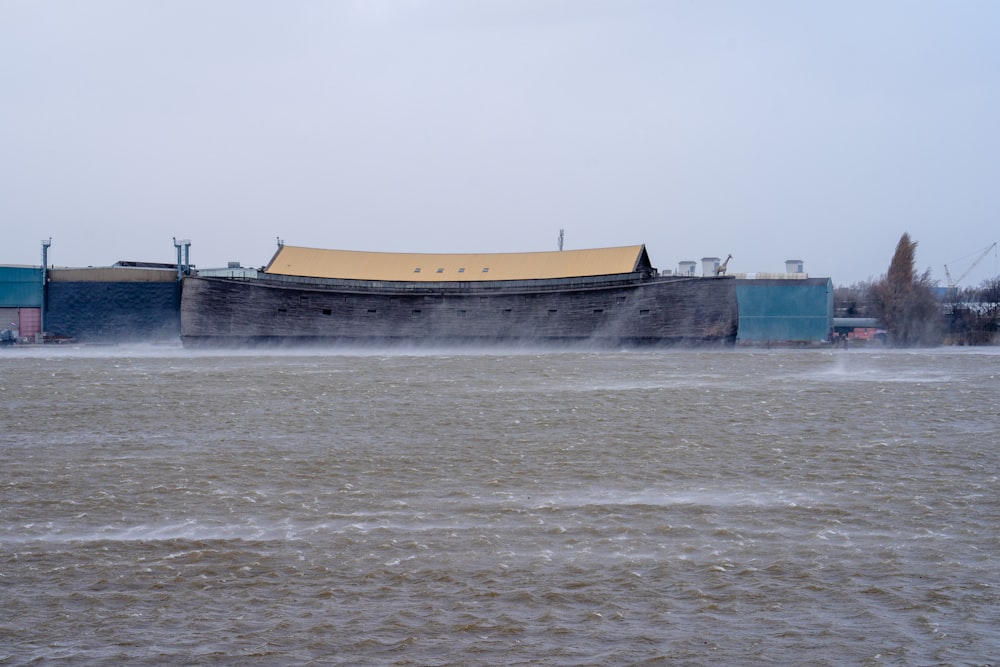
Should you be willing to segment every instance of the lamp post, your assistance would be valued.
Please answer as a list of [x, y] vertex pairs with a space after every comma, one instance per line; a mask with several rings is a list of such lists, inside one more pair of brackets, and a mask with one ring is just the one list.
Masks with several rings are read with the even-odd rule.
[[192, 242], [188, 239], [177, 240], [175, 236], [173, 241], [177, 251], [177, 277], [178, 281], [182, 280], [183, 275], [189, 272], [189, 248]]
[[39, 330], [40, 342], [44, 342], [45, 328], [45, 315], [47, 296], [47, 279], [48, 249], [51, 245], [51, 238], [41, 240], [42, 246], [42, 263], [41, 272], [42, 288], [40, 314]]

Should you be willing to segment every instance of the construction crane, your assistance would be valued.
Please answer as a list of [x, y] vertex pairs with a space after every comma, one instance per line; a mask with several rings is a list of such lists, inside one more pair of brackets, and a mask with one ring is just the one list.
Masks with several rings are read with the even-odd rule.
[[948, 268], [946, 264], [944, 267], [949, 290], [950, 289], [954, 289], [973, 269], [982, 259], [988, 255], [990, 251], [997, 247], [997, 243], [995, 242], [983, 250], [982, 250], [975, 260], [970, 265], [958, 278], [957, 280], [953, 280]]

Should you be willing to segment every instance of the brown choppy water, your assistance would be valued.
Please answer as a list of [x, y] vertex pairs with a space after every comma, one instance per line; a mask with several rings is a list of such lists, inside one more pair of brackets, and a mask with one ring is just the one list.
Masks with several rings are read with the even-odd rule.
[[994, 664], [1000, 654], [1000, 349], [885, 351], [398, 352], [192, 353], [178, 348], [0, 349], [0, 662], [89, 664], [546, 665], [673, 664], [903, 665]]

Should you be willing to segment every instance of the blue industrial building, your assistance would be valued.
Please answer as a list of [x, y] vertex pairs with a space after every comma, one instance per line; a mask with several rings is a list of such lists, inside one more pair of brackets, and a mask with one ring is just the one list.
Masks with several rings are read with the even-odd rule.
[[833, 284], [830, 278], [765, 278], [743, 279], [737, 278], [738, 323], [737, 344], [802, 344], [830, 342], [833, 320]]
[[56, 341], [69, 339], [85, 342], [129, 342], [179, 340], [180, 283], [177, 270], [169, 265], [120, 265], [100, 268], [47, 269], [43, 288], [42, 268], [36, 267], [0, 267], [0, 329], [21, 342], [36, 342], [44, 328], [45, 336]]
[[10, 266], [0, 266], [0, 331], [6, 331], [8, 338], [33, 339], [41, 332], [42, 282], [42, 270], [38, 267]]
[[176, 269], [169, 268], [157, 269], [118, 266], [100, 269], [55, 269], [48, 271], [49, 280], [45, 310], [45, 331], [81, 341], [131, 342], [180, 340], [180, 304], [181, 284], [177, 279]]

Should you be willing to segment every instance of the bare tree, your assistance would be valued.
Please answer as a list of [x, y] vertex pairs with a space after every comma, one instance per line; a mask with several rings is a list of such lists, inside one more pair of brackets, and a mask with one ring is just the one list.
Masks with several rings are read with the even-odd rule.
[[856, 282], [849, 286], [837, 286], [834, 290], [834, 309], [837, 317], [861, 318], [874, 317], [872, 313], [872, 298], [873, 282], [871, 278], [867, 281]]
[[981, 306], [981, 312], [982, 322], [981, 327], [984, 332], [983, 338], [984, 342], [996, 344], [1000, 342], [1000, 276], [983, 281], [980, 287], [979, 302]]
[[1000, 276], [985, 280], [978, 288], [973, 287], [957, 290], [954, 298], [950, 304], [948, 342], [957, 345], [990, 345], [1000, 343]]
[[887, 273], [872, 286], [873, 309], [876, 316], [880, 319], [888, 334], [890, 344], [898, 346], [919, 346], [940, 344], [942, 337], [942, 330], [939, 304], [933, 293], [934, 284], [928, 270], [918, 276], [915, 267], [915, 251], [917, 243], [911, 239], [908, 233], [904, 233], [898, 243]]

